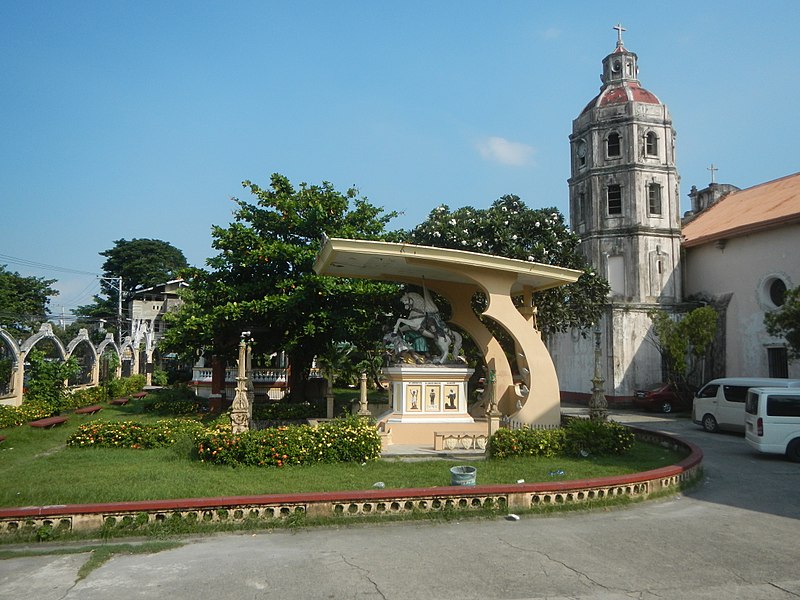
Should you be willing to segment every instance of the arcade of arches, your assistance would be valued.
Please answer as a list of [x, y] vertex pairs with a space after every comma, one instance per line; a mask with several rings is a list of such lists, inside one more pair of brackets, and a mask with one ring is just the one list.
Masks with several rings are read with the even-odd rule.
[[97, 385], [109, 375], [108, 370], [114, 369], [114, 376], [127, 376], [142, 373], [146, 374], [148, 386], [152, 383], [152, 369], [146, 368], [152, 364], [156, 341], [146, 332], [134, 339], [126, 337], [120, 347], [109, 333], [99, 345], [93, 344], [86, 329], [81, 329], [76, 337], [66, 345], [56, 336], [50, 323], [43, 323], [38, 332], [23, 340], [15, 340], [9, 331], [0, 328], [0, 405], [21, 406], [26, 378], [25, 373], [27, 358], [32, 350], [37, 349], [44, 352], [47, 359], [65, 361], [74, 358], [79, 367], [78, 375], [67, 383], [71, 388], [90, 387]]

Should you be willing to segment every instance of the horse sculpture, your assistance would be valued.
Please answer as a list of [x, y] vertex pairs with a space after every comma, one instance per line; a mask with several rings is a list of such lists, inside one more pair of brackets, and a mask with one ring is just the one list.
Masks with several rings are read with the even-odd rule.
[[451, 330], [443, 320], [435, 303], [425, 293], [426, 297], [414, 292], [406, 292], [401, 297], [401, 301], [408, 312], [408, 318], [398, 318], [394, 327], [394, 334], [401, 334], [407, 331], [414, 332], [433, 342], [438, 348], [441, 354], [431, 361], [436, 364], [444, 364], [447, 360], [451, 344], [453, 357], [457, 360], [464, 360], [459, 356], [462, 345], [462, 336], [457, 332]]

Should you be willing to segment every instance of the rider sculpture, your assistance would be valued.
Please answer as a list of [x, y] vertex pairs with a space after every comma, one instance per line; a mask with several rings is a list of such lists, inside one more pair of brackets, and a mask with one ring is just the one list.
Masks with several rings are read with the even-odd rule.
[[441, 317], [438, 308], [428, 295], [424, 289], [425, 297], [415, 292], [405, 292], [400, 300], [408, 312], [407, 318], [398, 318], [393, 329], [393, 336], [403, 336], [413, 345], [413, 349], [418, 352], [423, 351], [424, 344], [429, 347], [434, 344], [440, 352], [439, 356], [434, 357], [431, 362], [438, 364], [446, 364], [452, 344], [452, 355], [456, 361], [464, 361], [463, 357], [459, 356], [462, 344], [462, 336], [457, 332], [450, 329]]

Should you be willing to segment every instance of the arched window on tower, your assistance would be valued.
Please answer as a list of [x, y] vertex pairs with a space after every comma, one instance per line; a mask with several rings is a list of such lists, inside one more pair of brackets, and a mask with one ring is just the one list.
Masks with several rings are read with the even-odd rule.
[[646, 134], [645, 141], [645, 152], [647, 156], [658, 156], [658, 139], [656, 134], [652, 130]]
[[621, 153], [621, 146], [620, 137], [618, 133], [613, 132], [608, 135], [607, 140], [607, 157], [619, 157]]

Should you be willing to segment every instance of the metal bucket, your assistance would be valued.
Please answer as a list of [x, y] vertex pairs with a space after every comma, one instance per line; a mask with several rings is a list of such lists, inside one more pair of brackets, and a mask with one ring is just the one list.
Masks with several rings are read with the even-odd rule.
[[456, 486], [470, 486], [476, 484], [476, 478], [477, 468], [470, 466], [457, 466], [450, 469], [451, 475], [451, 485]]

